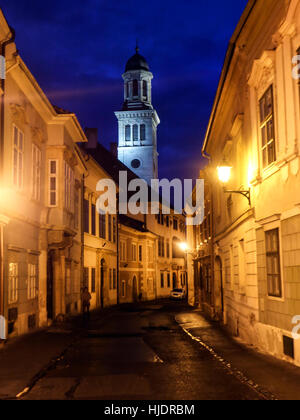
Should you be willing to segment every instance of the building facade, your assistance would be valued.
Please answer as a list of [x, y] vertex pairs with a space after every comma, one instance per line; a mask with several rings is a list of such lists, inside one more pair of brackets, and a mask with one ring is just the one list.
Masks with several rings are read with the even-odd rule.
[[[249, 2], [230, 43], [202, 152], [209, 160], [207, 171], [212, 188], [213, 206], [214, 305], [217, 312], [216, 296], [218, 292], [217, 284], [221, 284], [223, 301], [221, 318], [233, 334], [278, 357], [300, 364], [300, 341], [294, 339], [292, 332], [294, 325], [291, 319], [300, 313], [300, 242], [300, 183], [300, 116], [299, 73], [296, 64], [300, 49], [300, 0], [259, 0]], [[231, 167], [231, 178], [224, 188], [217, 178], [217, 167]], [[249, 191], [251, 201], [246, 200]], [[247, 192], [246, 196], [236, 192]]]
[[80, 199], [81, 195], [81, 183], [84, 166], [77, 146], [77, 142], [85, 142], [86, 138], [74, 114], [52, 106], [17, 52], [12, 33], [8, 26], [2, 13], [0, 13], [0, 26], [2, 33], [2, 42], [12, 40], [2, 52], [6, 59], [6, 77], [2, 84], [1, 97], [1, 192], [0, 209], [1, 231], [1, 314], [6, 320], [6, 335], [15, 335], [24, 333], [41, 326], [47, 325], [48, 321], [77, 310], [80, 301], [81, 243]]
[[115, 113], [118, 120], [119, 133], [118, 148], [118, 158], [139, 177], [146, 180], [150, 184], [152, 179], [158, 179], [157, 127], [160, 122], [159, 118], [152, 105], [152, 84], [153, 75], [150, 71], [149, 66], [144, 57], [141, 56], [137, 47], [135, 55], [128, 60], [123, 76], [124, 84], [124, 103], [121, 111]]

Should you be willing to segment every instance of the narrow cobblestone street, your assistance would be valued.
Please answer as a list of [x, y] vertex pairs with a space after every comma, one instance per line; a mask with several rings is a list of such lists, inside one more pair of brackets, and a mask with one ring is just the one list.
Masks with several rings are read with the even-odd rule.
[[[26, 380], [26, 386], [22, 388], [22, 377], [30, 372], [31, 358], [39, 359], [37, 336], [31, 346], [21, 346], [22, 339], [15, 343], [10, 344], [10, 354], [14, 353], [14, 346], [18, 346], [23, 355], [26, 367], [19, 373], [19, 389], [10, 387], [12, 394], [4, 395], [1, 388], [8, 390], [3, 374], [2, 365], [9, 369], [5, 354], [6, 349], [0, 351], [0, 393], [3, 399], [17, 398], [30, 400], [51, 399], [147, 400], [246, 400], [299, 398], [300, 376], [299, 369], [266, 356], [260, 355], [235, 343], [214, 325], [206, 321], [199, 312], [193, 311], [184, 304], [178, 303], [162, 302], [158, 304], [129, 305], [93, 314], [88, 325], [83, 326], [80, 319], [74, 320], [72, 324], [50, 329], [41, 335], [40, 339], [45, 340], [46, 334], [48, 348], [60, 348], [59, 354], [53, 354], [39, 371], [32, 371], [32, 377]], [[276, 382], [277, 374], [281, 379]], [[43, 342], [39, 348], [43, 351]]]

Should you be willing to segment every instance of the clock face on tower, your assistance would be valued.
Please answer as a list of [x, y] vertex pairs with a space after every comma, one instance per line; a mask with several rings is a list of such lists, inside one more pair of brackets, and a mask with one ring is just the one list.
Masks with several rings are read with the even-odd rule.
[[133, 161], [132, 159], [131, 165], [133, 169], [137, 169], [141, 167], [141, 161], [138, 159], [134, 159]]

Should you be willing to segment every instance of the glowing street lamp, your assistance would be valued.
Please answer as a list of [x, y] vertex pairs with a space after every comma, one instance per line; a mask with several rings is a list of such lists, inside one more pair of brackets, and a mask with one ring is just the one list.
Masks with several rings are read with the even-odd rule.
[[178, 245], [180, 249], [184, 252], [187, 252], [188, 251], [188, 247], [187, 243], [183, 242], [180, 242]]
[[231, 173], [232, 167], [230, 166], [224, 161], [222, 166], [217, 167], [219, 181], [220, 180], [224, 185], [224, 192], [232, 194], [233, 193], [242, 195], [248, 199], [249, 205], [251, 208], [251, 196], [250, 189], [246, 190], [225, 190], [225, 186], [229, 181], [231, 177]]
[[220, 166], [217, 168], [218, 172], [218, 177], [221, 182], [225, 184], [229, 182], [231, 175], [231, 169], [233, 168], [227, 165], [222, 165], [224, 166]]

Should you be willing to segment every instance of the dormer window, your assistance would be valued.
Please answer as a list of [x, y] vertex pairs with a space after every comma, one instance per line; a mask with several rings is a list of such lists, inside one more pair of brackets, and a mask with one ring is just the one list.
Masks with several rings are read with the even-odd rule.
[[133, 80], [133, 97], [138, 97], [138, 82], [137, 80]]

